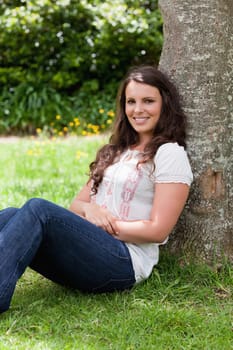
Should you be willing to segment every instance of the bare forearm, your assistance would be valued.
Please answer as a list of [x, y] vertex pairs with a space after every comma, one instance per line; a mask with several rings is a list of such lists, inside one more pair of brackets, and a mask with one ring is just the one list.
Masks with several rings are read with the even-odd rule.
[[[174, 225], [170, 223], [166, 222], [166, 224], [157, 221], [145, 220], [125, 221], [109, 218], [109, 221], [111, 221], [114, 228], [112, 233], [116, 238], [121, 240], [127, 242], [138, 244], [155, 242], [153, 243], [162, 243], [167, 237], [172, 229]], [[96, 220], [100, 217], [99, 212], [98, 211], [98, 215], [94, 210], [101, 210], [95, 204], [81, 200], [76, 198], [71, 204], [69, 209], [73, 212], [88, 219], [90, 221], [100, 226]]]
[[148, 220], [128, 221], [120, 221], [116, 220], [117, 233], [116, 237], [121, 240], [127, 242], [138, 244], [147, 243], [162, 243], [167, 237], [173, 228], [169, 225], [161, 225], [153, 221]]
[[150, 220], [127, 221], [129, 222], [117, 220], [116, 223], [116, 231], [118, 234], [118, 239], [127, 242], [136, 243], [145, 243], [149, 242], [162, 243], [168, 236], [176, 224], [179, 217], [182, 211], [188, 196], [189, 188], [186, 184], [177, 183], [179, 184], [157, 184], [156, 187], [156, 197], [155, 197]]

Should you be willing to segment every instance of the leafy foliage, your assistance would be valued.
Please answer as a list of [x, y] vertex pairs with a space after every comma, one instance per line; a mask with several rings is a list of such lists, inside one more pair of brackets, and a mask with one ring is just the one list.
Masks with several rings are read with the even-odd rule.
[[[116, 93], [116, 84], [130, 65], [144, 62], [157, 63], [159, 58], [162, 44], [162, 21], [157, 6], [157, 0], [146, 1], [118, 0], [114, 2], [110, 1], [89, 0], [18, 0], [10, 1], [0, 0], [0, 32], [0, 132], [14, 132], [18, 130], [30, 132], [38, 126], [42, 126], [54, 117], [55, 113], [65, 114], [70, 118], [81, 111], [75, 108], [85, 109], [84, 102], [93, 97], [94, 89], [95, 99], [104, 103], [103, 95], [107, 86], [112, 86], [112, 91], [108, 95], [112, 100]], [[91, 110], [90, 116], [95, 119], [94, 115]], [[88, 95], [83, 100], [84, 92]], [[101, 108], [108, 108], [104, 104]], [[93, 105], [101, 105], [97, 102]]]

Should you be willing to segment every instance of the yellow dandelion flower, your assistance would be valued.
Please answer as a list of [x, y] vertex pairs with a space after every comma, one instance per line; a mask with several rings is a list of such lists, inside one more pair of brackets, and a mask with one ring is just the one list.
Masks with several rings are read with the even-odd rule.
[[86, 136], [87, 135], [87, 131], [83, 130], [82, 133], [83, 136]]
[[74, 122], [69, 122], [69, 126], [72, 127], [74, 126]]
[[67, 127], [63, 127], [63, 131], [66, 132], [68, 131], [68, 128]]
[[101, 108], [100, 110], [99, 108], [99, 113], [102, 114], [106, 111], [105, 110]]
[[61, 118], [61, 116], [60, 115], [56, 115], [56, 120], [60, 120]]
[[60, 137], [65, 135], [64, 134], [62, 131], [61, 131], [59, 131], [58, 134]]
[[36, 133], [39, 134], [43, 131], [42, 130], [41, 128], [36, 128]]
[[110, 117], [114, 117], [115, 115], [114, 111], [113, 110], [109, 110], [111, 111], [108, 111], [107, 115]]
[[110, 119], [109, 119], [105, 122], [110, 125], [111, 123], [112, 125], [112, 120]]
[[92, 125], [92, 129], [95, 134], [99, 133], [99, 126], [97, 125]]

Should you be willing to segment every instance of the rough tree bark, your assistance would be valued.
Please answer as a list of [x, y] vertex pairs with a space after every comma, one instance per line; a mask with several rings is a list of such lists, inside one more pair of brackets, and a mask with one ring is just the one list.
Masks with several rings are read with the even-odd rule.
[[195, 178], [188, 203], [174, 233], [171, 238], [168, 248], [174, 252], [180, 252], [209, 261], [220, 261], [224, 256], [233, 262], [233, 0], [160, 0], [159, 5], [164, 21], [164, 44], [159, 65], [161, 70], [165, 71], [177, 84], [184, 103], [184, 108], [188, 116], [189, 129], [188, 149]]

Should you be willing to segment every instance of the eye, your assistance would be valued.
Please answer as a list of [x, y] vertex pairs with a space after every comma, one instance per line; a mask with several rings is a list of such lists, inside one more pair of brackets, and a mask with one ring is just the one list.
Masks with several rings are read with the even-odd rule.
[[129, 99], [125, 102], [130, 105], [131, 105], [135, 103], [135, 100], [133, 99]]
[[144, 98], [144, 101], [146, 104], [150, 104], [154, 102], [155, 102], [155, 100], [150, 98], [146, 98], [145, 100]]

